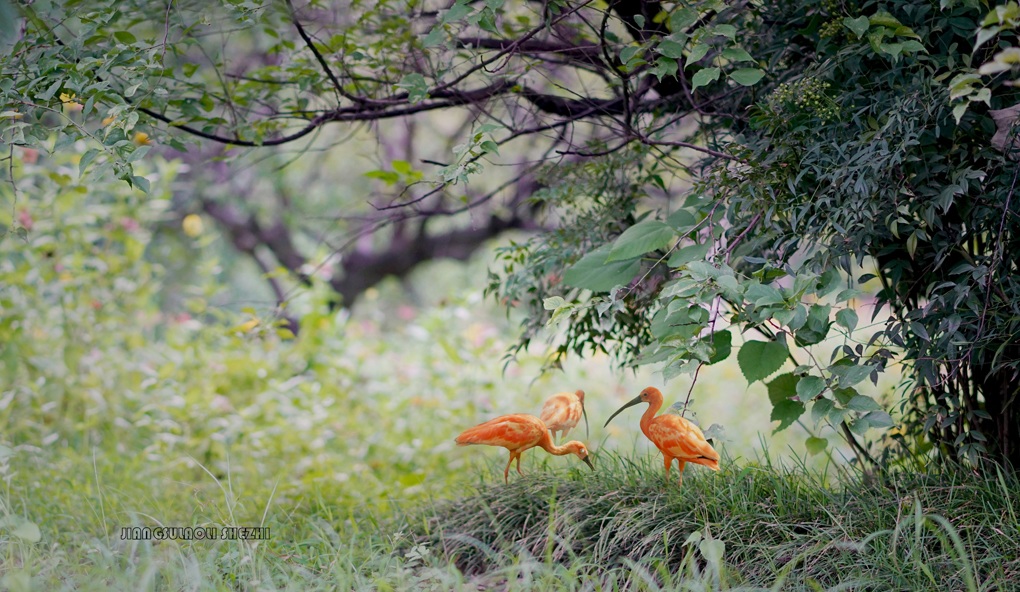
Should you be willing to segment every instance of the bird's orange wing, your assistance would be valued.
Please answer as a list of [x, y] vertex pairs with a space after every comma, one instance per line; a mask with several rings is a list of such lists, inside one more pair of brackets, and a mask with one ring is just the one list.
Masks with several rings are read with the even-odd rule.
[[566, 429], [571, 429], [576, 426], [581, 416], [581, 403], [573, 393], [559, 393], [550, 397], [543, 406], [541, 414], [541, 419], [549, 429], [561, 430]]
[[707, 441], [702, 432], [695, 424], [677, 415], [668, 414], [658, 416], [651, 422], [647, 435], [660, 450], [682, 461], [701, 464], [715, 470], [719, 470], [719, 455]]
[[478, 444], [504, 447], [510, 450], [533, 447], [539, 442], [546, 429], [540, 419], [526, 414], [516, 414], [498, 417], [464, 431], [456, 439], [457, 444], [461, 445]]

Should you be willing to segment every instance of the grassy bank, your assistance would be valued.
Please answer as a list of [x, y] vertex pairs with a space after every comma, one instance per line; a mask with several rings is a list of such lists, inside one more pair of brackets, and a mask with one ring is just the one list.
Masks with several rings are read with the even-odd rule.
[[[10, 487], [0, 499], [2, 588], [8, 590], [412, 590], [422, 589], [569, 590], [753, 590], [1014, 590], [1020, 588], [1019, 480], [1008, 475], [903, 475], [886, 482], [851, 480], [834, 487], [800, 468], [778, 468], [766, 462], [741, 466], [727, 464], [720, 473], [688, 468], [683, 488], [664, 479], [658, 457], [633, 458], [601, 453], [596, 474], [569, 459], [533, 457], [525, 463], [526, 475], [505, 485], [487, 473], [476, 475], [477, 483], [443, 499], [345, 506], [323, 496], [307, 496], [295, 503], [261, 505], [229, 479], [208, 475], [209, 488], [168, 484], [164, 491], [132, 487], [129, 481], [72, 494], [55, 481], [55, 497], [28, 500], [12, 497]], [[266, 541], [218, 540], [123, 541], [115, 525], [126, 515], [156, 506], [178, 524], [266, 526], [274, 534]], [[37, 525], [25, 513], [46, 514]], [[138, 522], [152, 524], [152, 516], [138, 516]]]

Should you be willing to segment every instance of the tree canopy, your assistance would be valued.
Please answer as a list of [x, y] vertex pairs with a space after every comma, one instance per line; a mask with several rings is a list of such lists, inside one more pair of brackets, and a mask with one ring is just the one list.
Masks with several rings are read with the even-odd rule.
[[[899, 405], [904, 427], [887, 450], [977, 463], [984, 458], [1020, 463], [1017, 332], [1020, 328], [1017, 216], [1018, 4], [966, 0], [691, 1], [504, 0], [423, 2], [63, 2], [27, 4], [7, 1], [0, 39], [0, 133], [7, 145], [79, 152], [78, 175], [97, 179], [112, 175], [146, 192], [151, 181], [137, 170], [153, 148], [175, 154], [211, 184], [238, 188], [232, 196], [209, 191], [180, 199], [179, 216], [202, 211], [264, 267], [282, 305], [287, 295], [270, 271], [281, 266], [295, 283], [311, 283], [322, 245], [341, 259], [326, 280], [347, 304], [385, 275], [401, 275], [429, 257], [465, 257], [484, 241], [507, 230], [531, 231], [502, 249], [490, 277], [490, 294], [526, 313], [521, 347], [553, 324], [560, 353], [608, 351], [624, 366], [662, 362], [665, 380], [709, 366], [735, 351], [747, 381], [765, 381], [780, 429], [800, 420], [832, 425], [867, 458], [860, 436], [893, 423], [889, 411], [855, 387], [898, 363], [907, 367]], [[302, 211], [301, 187], [274, 188], [267, 203], [256, 202], [230, 163], [244, 154], [307, 160], [358, 132], [377, 138], [379, 167], [367, 172], [368, 196], [328, 202], [336, 213], [309, 223]], [[862, 320], [854, 304], [876, 293], [876, 317]], [[837, 332], [844, 335], [830, 352], [811, 348]], [[6, 223], [15, 232], [27, 231], [14, 217]], [[796, 369], [774, 377], [789, 358]]]

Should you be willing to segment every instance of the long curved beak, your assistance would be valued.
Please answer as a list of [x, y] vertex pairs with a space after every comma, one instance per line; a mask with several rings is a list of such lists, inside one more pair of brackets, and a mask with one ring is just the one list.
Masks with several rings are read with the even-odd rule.
[[610, 417], [605, 424], [604, 427], [608, 426], [608, 423], [619, 414], [626, 409], [642, 402], [640, 394], [633, 399], [625, 404], [614, 413]]
[[587, 456], [582, 459], [594, 472], [595, 468], [594, 465], [590, 459], [591, 458]]

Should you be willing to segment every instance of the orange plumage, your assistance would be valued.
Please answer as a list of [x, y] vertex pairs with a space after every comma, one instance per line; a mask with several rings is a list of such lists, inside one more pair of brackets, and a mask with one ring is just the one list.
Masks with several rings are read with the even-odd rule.
[[719, 471], [719, 455], [707, 441], [699, 427], [679, 415], [667, 414], [655, 417], [664, 402], [661, 392], [653, 387], [648, 387], [642, 391], [640, 395], [627, 403], [613, 414], [607, 421], [606, 425], [617, 415], [625, 409], [643, 402], [650, 404], [640, 420], [641, 431], [663, 453], [667, 480], [674, 458], [678, 461], [681, 485], [685, 463], [701, 464], [713, 470]]
[[574, 393], [563, 392], [552, 395], [543, 405], [540, 417], [552, 434], [554, 440], [557, 436], [558, 431], [561, 438], [575, 427], [584, 414], [587, 431], [587, 421], [584, 406], [584, 398], [585, 394], [583, 390], [578, 390]]
[[521, 454], [530, 448], [539, 447], [554, 455], [560, 456], [573, 453], [594, 470], [585, 445], [578, 441], [568, 442], [562, 446], [554, 445], [545, 424], [540, 418], [525, 414], [512, 414], [498, 417], [464, 431], [456, 439], [457, 445], [470, 445], [474, 444], [505, 447], [510, 451], [510, 458], [503, 473], [507, 483], [509, 470], [515, 458], [517, 459], [517, 471], [523, 476], [520, 467]]

